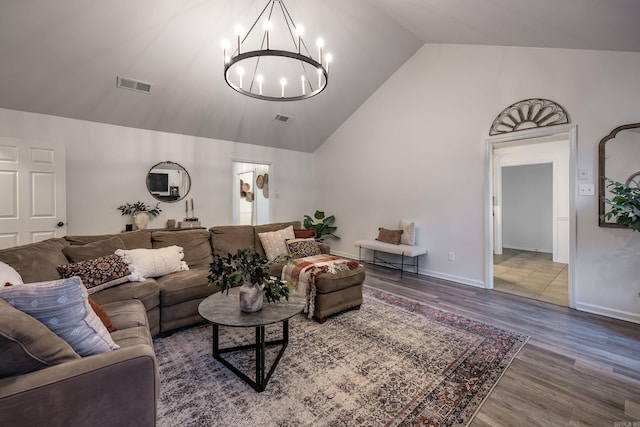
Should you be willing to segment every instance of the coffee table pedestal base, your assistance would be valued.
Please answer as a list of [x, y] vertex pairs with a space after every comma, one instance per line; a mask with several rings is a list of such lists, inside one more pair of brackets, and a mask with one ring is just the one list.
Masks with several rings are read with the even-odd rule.
[[[282, 339], [270, 341], [265, 341], [265, 326], [255, 326], [255, 344], [251, 344], [220, 349], [219, 334], [219, 325], [213, 323], [213, 357], [220, 362], [245, 382], [253, 387], [256, 391], [261, 392], [265, 390], [267, 384], [283, 354], [288, 344], [289, 328], [289, 324], [288, 319], [282, 321]], [[255, 349], [256, 363], [255, 381], [248, 376], [221, 356], [222, 354], [248, 350]], [[265, 368], [265, 348], [281, 344], [282, 346], [276, 358], [267, 372]]]

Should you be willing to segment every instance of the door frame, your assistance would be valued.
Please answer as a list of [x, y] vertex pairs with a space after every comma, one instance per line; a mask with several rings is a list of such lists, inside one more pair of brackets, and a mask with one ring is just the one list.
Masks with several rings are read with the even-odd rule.
[[493, 160], [493, 153], [495, 144], [517, 144], [524, 140], [551, 136], [564, 133], [569, 134], [569, 146], [570, 150], [569, 159], [569, 248], [568, 285], [569, 307], [575, 308], [575, 272], [577, 241], [576, 180], [577, 136], [578, 132], [577, 125], [559, 125], [546, 128], [539, 128], [511, 133], [485, 139], [486, 146], [485, 169], [485, 288], [494, 289], [494, 264], [493, 260], [494, 244], [494, 223], [493, 216], [494, 194], [493, 189], [494, 183]]

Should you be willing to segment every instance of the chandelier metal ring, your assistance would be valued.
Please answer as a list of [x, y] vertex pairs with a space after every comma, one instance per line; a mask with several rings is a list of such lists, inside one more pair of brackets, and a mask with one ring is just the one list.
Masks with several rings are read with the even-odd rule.
[[[326, 87], [328, 82], [328, 71], [324, 66], [312, 58], [304, 55], [289, 51], [281, 50], [260, 50], [256, 51], [250, 51], [234, 56], [225, 64], [224, 71], [225, 80], [231, 88], [244, 95], [258, 99], [274, 101], [291, 101], [307, 99], [316, 95], [323, 91]], [[230, 78], [230, 71], [232, 66], [244, 60], [257, 57], [269, 57], [267, 56], [289, 58], [305, 62], [309, 64], [316, 69], [322, 71], [323, 78], [321, 86], [315, 90], [304, 95], [284, 97], [279, 97], [264, 95], [246, 90], [235, 84]]]

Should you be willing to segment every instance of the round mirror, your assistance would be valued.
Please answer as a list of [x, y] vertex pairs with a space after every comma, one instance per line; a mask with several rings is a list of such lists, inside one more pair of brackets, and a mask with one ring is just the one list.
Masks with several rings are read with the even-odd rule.
[[179, 164], [169, 161], [165, 161], [154, 165], [149, 171], [146, 178], [146, 183], [148, 191], [156, 200], [164, 202], [175, 202], [183, 199], [189, 193], [191, 182], [190, 177], [186, 169]]

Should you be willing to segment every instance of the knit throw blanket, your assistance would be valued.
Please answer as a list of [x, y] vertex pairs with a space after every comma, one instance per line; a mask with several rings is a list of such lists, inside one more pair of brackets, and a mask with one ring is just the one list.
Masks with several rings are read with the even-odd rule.
[[359, 267], [359, 263], [355, 261], [350, 261], [334, 256], [326, 254], [321, 254], [293, 260], [293, 264], [288, 264], [284, 266], [281, 279], [284, 281], [293, 283], [297, 292], [306, 296], [306, 304], [303, 312], [308, 314], [308, 318], [312, 318], [315, 308], [316, 282], [318, 275], [326, 273], [331, 274], [335, 274], [341, 271], [354, 270]]

